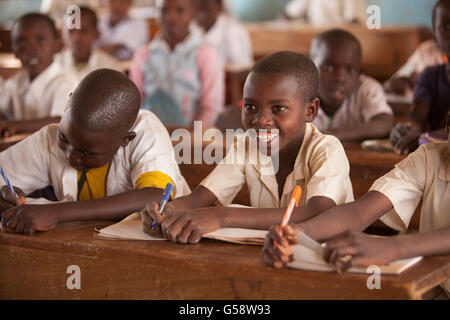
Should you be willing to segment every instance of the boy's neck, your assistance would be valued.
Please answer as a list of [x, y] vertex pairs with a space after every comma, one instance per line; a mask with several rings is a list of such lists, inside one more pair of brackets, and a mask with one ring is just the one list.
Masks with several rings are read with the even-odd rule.
[[32, 74], [28, 69], [27, 71], [29, 76], [30, 82], [33, 82], [38, 76], [46, 71], [50, 66], [53, 62], [53, 59], [52, 62], [44, 68], [41, 72], [36, 74]]
[[320, 101], [320, 106], [327, 116], [334, 116], [335, 113], [339, 110], [342, 105], [338, 105], [334, 106], [326, 104], [324, 100], [319, 96], [321, 103]]
[[170, 39], [169, 37], [165, 36], [164, 35], [164, 39], [168, 45], [171, 51], [173, 51], [178, 44], [183, 42], [184, 41], [185, 41], [189, 34], [189, 32], [187, 32], [183, 38], [175, 40], [176, 39]]
[[72, 54], [73, 60], [75, 64], [87, 64], [89, 60], [92, 53], [92, 51], [90, 51], [88, 56], [86, 57], [77, 57], [72, 51]]

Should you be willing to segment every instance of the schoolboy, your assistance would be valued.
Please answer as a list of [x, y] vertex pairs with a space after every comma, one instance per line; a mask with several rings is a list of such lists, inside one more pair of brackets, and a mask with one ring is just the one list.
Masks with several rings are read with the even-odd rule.
[[7, 120], [0, 122], [0, 131], [2, 135], [9, 135], [24, 132], [33, 132], [50, 123], [58, 122], [63, 114], [69, 94], [76, 86], [76, 80], [62, 70], [59, 64], [54, 62], [54, 56], [60, 46], [58, 34], [53, 21], [47, 16], [36, 13], [29, 13], [15, 21], [11, 33], [13, 50], [17, 58], [21, 61], [23, 68], [5, 82], [1, 89], [0, 96], [0, 111]]
[[[202, 235], [222, 227], [234, 227], [260, 229], [267, 229], [272, 222], [280, 221], [294, 189], [299, 184], [303, 190], [299, 208], [295, 209], [292, 217], [293, 221], [302, 221], [338, 204], [342, 204], [353, 199], [352, 187], [349, 177], [349, 164], [342, 146], [334, 136], [323, 135], [312, 123], [320, 101], [317, 97], [319, 82], [317, 70], [311, 60], [301, 54], [290, 52], [278, 52], [267, 57], [256, 63], [248, 77], [244, 89], [244, 107], [242, 113], [242, 120], [247, 133], [238, 137], [226, 156], [192, 194], [168, 204], [162, 216], [157, 213], [157, 203], [149, 204], [143, 214], [144, 232], [155, 235], [160, 233], [161, 229], [150, 229], [154, 218], [161, 225], [164, 236], [173, 241], [194, 243], [199, 241]], [[231, 204], [233, 199], [246, 183], [249, 189], [251, 208], [209, 207], [217, 201], [224, 206]], [[252, 138], [258, 141], [257, 148], [252, 148]], [[277, 156], [279, 160], [278, 167], [276, 161]]]
[[320, 84], [319, 95], [321, 102], [318, 114], [313, 123], [324, 133], [335, 135], [343, 142], [387, 137], [392, 127], [394, 118], [391, 108], [387, 103], [386, 96], [380, 83], [373, 79], [361, 73], [361, 66], [362, 50], [359, 41], [347, 31], [339, 29], [332, 29], [316, 36], [311, 44], [310, 55], [320, 72]]
[[[105, 68], [122, 71], [122, 67], [117, 59], [103, 51], [94, 47], [95, 41], [99, 38], [100, 34], [97, 28], [97, 15], [93, 10], [87, 7], [80, 6], [80, 29], [73, 28], [69, 30], [66, 23], [63, 23], [63, 38], [66, 45], [67, 49], [57, 56], [56, 60], [60, 63], [63, 70], [71, 74], [80, 81], [89, 73], [97, 69]], [[68, 20], [68, 15], [64, 17]]]
[[169, 135], [159, 120], [149, 111], [139, 111], [140, 101], [139, 92], [133, 83], [122, 73], [107, 69], [99, 69], [89, 74], [79, 85], [71, 97], [67, 109], [59, 125], [51, 124], [0, 154], [0, 163], [20, 196], [51, 184], [59, 201], [63, 202], [46, 205], [19, 205], [9, 189], [5, 185], [1, 189], [2, 226], [5, 230], [22, 233], [51, 230], [57, 223], [76, 220], [118, 220], [144, 207], [148, 201], [160, 201], [167, 183], [173, 183], [175, 187], [172, 197], [188, 194], [189, 189], [178, 169]]

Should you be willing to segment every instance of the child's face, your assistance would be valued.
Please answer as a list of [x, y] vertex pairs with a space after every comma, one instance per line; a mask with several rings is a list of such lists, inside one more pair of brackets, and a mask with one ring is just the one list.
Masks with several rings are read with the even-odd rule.
[[118, 22], [125, 18], [127, 16], [128, 12], [131, 7], [132, 3], [132, 0], [109, 0], [109, 9], [110, 17], [113, 22]]
[[45, 21], [37, 20], [32, 20], [30, 21], [22, 21], [15, 25], [11, 33], [13, 50], [16, 56], [21, 62], [23, 66], [29, 73], [31, 79], [33, 79], [45, 70], [53, 61], [54, 54], [57, 52], [58, 42], [49, 25]]
[[222, 9], [222, 8], [218, 0], [196, 0], [196, 13], [195, 17], [198, 24], [204, 28], [205, 30], [209, 30], [214, 24]]
[[102, 167], [111, 161], [116, 153], [119, 147], [128, 143], [124, 138], [110, 132], [92, 132], [78, 126], [76, 122], [72, 120], [70, 112], [66, 112], [62, 119], [59, 127], [58, 140], [58, 145], [65, 154], [68, 162], [70, 166], [78, 170], [87, 171], [88, 169]]
[[450, 6], [444, 6], [442, 5], [437, 8], [436, 7], [435, 24], [434, 35], [438, 45], [441, 50], [450, 58]]
[[[318, 98], [309, 103], [303, 103], [303, 98], [299, 91], [296, 79], [292, 76], [280, 74], [252, 73], [247, 78], [244, 88], [244, 104], [242, 114], [242, 119], [245, 129], [256, 129], [258, 140], [267, 143], [268, 154], [272, 154], [271, 147], [278, 140], [279, 151], [288, 150], [302, 143], [305, 127], [305, 122], [311, 122], [317, 113], [318, 103]], [[258, 129], [267, 129], [267, 135], [258, 135]], [[275, 132], [270, 131], [278, 128], [278, 137]]]
[[176, 43], [183, 41], [188, 33], [188, 29], [191, 21], [193, 17], [194, 13], [193, 5], [191, 0], [165, 0], [162, 6], [161, 11], [161, 19], [162, 31], [165, 38]]
[[99, 36], [99, 32], [94, 24], [92, 19], [87, 15], [82, 14], [80, 23], [81, 29], [77, 29], [67, 30], [65, 27], [65, 39], [68, 46], [75, 58], [76, 62], [87, 62], [90, 56], [93, 44]]
[[331, 41], [321, 45], [314, 60], [320, 74], [320, 82], [319, 97], [324, 104], [337, 108], [341, 106], [345, 99], [347, 99], [356, 88], [357, 86], [360, 73], [360, 68], [361, 58], [356, 45], [348, 41]]

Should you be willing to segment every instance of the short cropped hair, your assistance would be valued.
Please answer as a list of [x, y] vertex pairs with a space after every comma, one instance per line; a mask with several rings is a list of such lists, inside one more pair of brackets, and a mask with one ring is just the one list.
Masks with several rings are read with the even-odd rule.
[[331, 41], [348, 41], [354, 44], [360, 56], [362, 56], [362, 48], [360, 42], [354, 35], [349, 32], [342, 29], [332, 29], [319, 34], [312, 40], [310, 51], [310, 58], [315, 59], [320, 46]]
[[256, 74], [260, 73], [281, 74], [291, 76], [296, 79], [299, 93], [303, 98], [303, 103], [310, 102], [318, 96], [319, 84], [319, 74], [317, 69], [313, 62], [309, 58], [302, 54], [288, 51], [280, 51], [265, 57], [254, 64], [254, 65], [250, 72]]
[[92, 132], [100, 132], [111, 131], [111, 133], [120, 133], [131, 128], [135, 121], [140, 108], [140, 92], [134, 83], [123, 73], [109, 69], [98, 69], [88, 74], [80, 83], [70, 98], [68, 111], [73, 119], [80, 127]]
[[55, 39], [56, 38], [58, 37], [58, 32], [55, 24], [53, 20], [48, 16], [44, 14], [38, 13], [29, 13], [20, 17], [15, 21], [13, 25], [13, 30], [15, 26], [16, 26], [20, 23], [22, 23], [30, 21], [36, 21], [40, 20], [47, 24], [51, 31]]
[[436, 15], [438, 7], [442, 6], [446, 7], [450, 7], [450, 0], [439, 0], [434, 6], [432, 12], [432, 18], [433, 30], [435, 29], [436, 17]]
[[80, 6], [80, 14], [82, 15], [86, 15], [90, 17], [91, 21], [93, 24], [96, 29], [98, 24], [98, 19], [96, 14], [95, 11], [90, 8], [86, 6]]

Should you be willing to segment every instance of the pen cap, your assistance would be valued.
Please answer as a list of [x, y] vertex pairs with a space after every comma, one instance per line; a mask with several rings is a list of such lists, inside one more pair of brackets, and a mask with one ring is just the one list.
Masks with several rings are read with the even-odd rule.
[[295, 206], [298, 207], [300, 198], [301, 198], [302, 192], [301, 186], [297, 185], [294, 190], [293, 193], [292, 198], [294, 198], [296, 202]]

